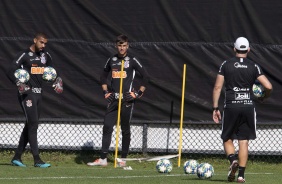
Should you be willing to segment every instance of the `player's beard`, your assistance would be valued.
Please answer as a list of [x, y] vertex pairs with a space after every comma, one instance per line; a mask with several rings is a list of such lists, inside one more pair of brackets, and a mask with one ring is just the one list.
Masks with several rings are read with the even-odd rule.
[[44, 51], [44, 47], [40, 48], [39, 47], [35, 47], [35, 52], [40, 52]]

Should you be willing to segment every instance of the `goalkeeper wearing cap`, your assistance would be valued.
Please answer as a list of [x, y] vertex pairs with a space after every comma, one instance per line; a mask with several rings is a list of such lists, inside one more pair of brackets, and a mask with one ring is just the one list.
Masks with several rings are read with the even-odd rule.
[[[102, 73], [101, 77], [101, 81], [104, 97], [108, 103], [104, 119], [101, 156], [93, 162], [90, 162], [86, 165], [93, 166], [107, 166], [107, 156], [112, 136], [113, 128], [117, 120], [118, 104], [118, 99], [122, 97], [121, 112], [121, 117], [122, 143], [122, 147], [121, 158], [126, 158], [129, 151], [130, 139], [130, 122], [132, 115], [135, 100], [142, 97], [149, 79], [148, 75], [140, 61], [133, 56], [127, 53], [129, 46], [128, 37], [124, 35], [119, 35], [116, 40], [116, 46], [118, 53], [112, 57], [108, 59], [104, 67], [103, 75]], [[141, 75], [142, 79], [140, 86], [137, 90], [133, 89], [133, 82], [135, 75], [136, 70]], [[123, 89], [122, 94], [119, 94], [120, 86], [120, 80], [121, 76], [123, 79]], [[108, 75], [111, 75], [111, 84], [108, 89], [107, 80]], [[125, 162], [121, 159], [118, 163], [119, 166], [125, 166]], [[121, 73], [121, 64], [124, 60], [124, 66], [123, 73]]]

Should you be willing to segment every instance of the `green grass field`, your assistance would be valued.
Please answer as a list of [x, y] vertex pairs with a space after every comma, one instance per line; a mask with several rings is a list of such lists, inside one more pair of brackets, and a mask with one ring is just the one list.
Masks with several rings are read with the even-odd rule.
[[[22, 168], [9, 165], [13, 153], [9, 151], [2, 151], [0, 154], [0, 183], [7, 184], [14, 184], [18, 183], [23, 184], [27, 183], [30, 184], [59, 184], [84, 184], [93, 183], [97, 184], [126, 183], [134, 184], [145, 183], [164, 184], [169, 183], [178, 184], [188, 183], [195, 184], [208, 183], [206, 184], [221, 183], [228, 183], [227, 178], [228, 164], [227, 160], [218, 158], [202, 159], [198, 159], [199, 162], [208, 162], [214, 166], [215, 174], [211, 180], [201, 180], [195, 175], [185, 175], [182, 166], [187, 159], [184, 158], [181, 163], [181, 167], [177, 167], [178, 159], [171, 159], [174, 165], [172, 172], [169, 174], [162, 174], [157, 172], [155, 168], [156, 161], [142, 161], [141, 163], [137, 161], [127, 161], [127, 165], [132, 167], [134, 170], [124, 170], [121, 168], [114, 168], [112, 156], [109, 159], [109, 165], [106, 167], [90, 167], [85, 164], [94, 159], [94, 155], [68, 154], [60, 152], [50, 152], [41, 154], [44, 161], [52, 163], [52, 167], [44, 169], [40, 168], [34, 168], [31, 155], [30, 153], [25, 153], [23, 157], [23, 162], [29, 167]], [[265, 162], [258, 161], [256, 162], [249, 162], [246, 171], [246, 183], [267, 184], [280, 184], [282, 180], [282, 164], [265, 163]], [[131, 157], [135, 157], [137, 155], [130, 155]]]

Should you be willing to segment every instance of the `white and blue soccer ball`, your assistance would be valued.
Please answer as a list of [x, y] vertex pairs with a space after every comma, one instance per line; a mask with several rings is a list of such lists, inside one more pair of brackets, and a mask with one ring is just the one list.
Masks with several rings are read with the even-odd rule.
[[259, 83], [254, 83], [256, 84], [253, 84], [252, 88], [254, 96], [259, 98], [260, 97], [264, 97], [265, 95], [265, 90], [263, 86]]
[[212, 165], [208, 163], [202, 163], [198, 165], [197, 170], [197, 176], [201, 179], [208, 179], [212, 178], [212, 177], [214, 174], [214, 169]]
[[169, 161], [171, 160], [166, 159], [162, 159], [158, 161], [156, 165], [156, 168], [159, 173], [169, 173], [171, 172], [173, 167], [171, 162]]
[[191, 159], [191, 160], [186, 161], [183, 166], [184, 172], [186, 174], [195, 174], [197, 173], [198, 161], [196, 160]]
[[24, 69], [18, 69], [14, 72], [14, 76], [22, 83], [25, 83], [29, 81], [30, 77], [29, 73]]
[[52, 67], [48, 66], [49, 67], [45, 67], [44, 70], [42, 77], [43, 79], [44, 80], [48, 82], [51, 82], [55, 80], [57, 76], [57, 74], [56, 70]]

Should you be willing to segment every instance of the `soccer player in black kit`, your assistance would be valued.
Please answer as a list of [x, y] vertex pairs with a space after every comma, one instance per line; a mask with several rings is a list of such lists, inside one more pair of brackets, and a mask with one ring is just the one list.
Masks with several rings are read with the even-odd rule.
[[[33, 39], [33, 43], [28, 49], [24, 51], [19, 53], [12, 63], [11, 67], [8, 71], [8, 76], [11, 81], [17, 85], [18, 89], [18, 99], [26, 117], [26, 122], [22, 131], [17, 149], [13, 158], [11, 162], [13, 166], [26, 167], [26, 165], [22, 163], [21, 157], [24, 151], [27, 144], [29, 143], [34, 160], [34, 167], [45, 168], [49, 167], [52, 165], [42, 161], [39, 155], [39, 151], [37, 139], [37, 132], [39, 121], [39, 116], [41, 108], [42, 94], [42, 85], [43, 81], [42, 76], [44, 67], [48, 66], [52, 66], [52, 59], [50, 54], [44, 50], [47, 43], [47, 36], [43, 33], [37, 33]], [[25, 69], [30, 75], [30, 80], [26, 83], [22, 83], [17, 79], [15, 78], [14, 73], [19, 68]], [[63, 83], [61, 78], [57, 77], [53, 85], [55, 91], [59, 94], [63, 92]]]
[[[228, 181], [233, 182], [235, 179], [235, 174], [239, 168], [237, 183], [245, 183], [245, 178], [244, 174], [248, 158], [248, 148], [249, 140], [256, 138], [256, 114], [254, 100], [254, 96], [252, 92], [252, 87], [257, 79], [265, 88], [265, 96], [258, 99], [262, 101], [270, 96], [272, 89], [272, 85], [263, 73], [262, 69], [254, 62], [248, 59], [247, 55], [250, 50], [249, 43], [247, 39], [243, 37], [239, 37], [234, 44], [234, 50], [236, 54], [236, 57], [224, 61], [220, 67], [213, 90], [213, 121], [218, 124], [221, 119], [221, 114], [218, 107], [218, 102], [223, 85], [225, 86], [225, 99], [222, 126], [222, 132], [221, 136], [225, 152], [230, 163], [230, 166], [228, 174]], [[238, 160], [235, 154], [235, 150], [233, 142], [234, 138], [238, 140], [239, 145]]]
[[[102, 142], [102, 148], [100, 158], [92, 162], [87, 163], [87, 165], [92, 166], [107, 166], [107, 156], [109, 148], [111, 142], [111, 138], [113, 130], [113, 126], [115, 125], [117, 120], [118, 104], [118, 99], [122, 96], [121, 113], [121, 118], [122, 142], [122, 147], [121, 158], [126, 158], [129, 151], [130, 139], [130, 122], [134, 106], [135, 99], [140, 98], [144, 92], [149, 79], [148, 75], [140, 61], [133, 56], [127, 53], [129, 46], [128, 37], [124, 35], [119, 35], [116, 39], [116, 47], [119, 53], [109, 58], [105, 64], [103, 74], [101, 75], [101, 79], [102, 89], [104, 94], [104, 98], [107, 100], [108, 104], [104, 119], [103, 133]], [[142, 79], [140, 86], [138, 90], [133, 90], [133, 82], [135, 75], [136, 70], [141, 75]], [[123, 95], [119, 95], [120, 85], [120, 77], [123, 77]], [[111, 85], [109, 89], [107, 85], [107, 78], [110, 73], [111, 77]], [[118, 162], [118, 166], [122, 167], [126, 166], [126, 162], [122, 160]], [[124, 62], [124, 70], [121, 74], [121, 67], [122, 59]]]

